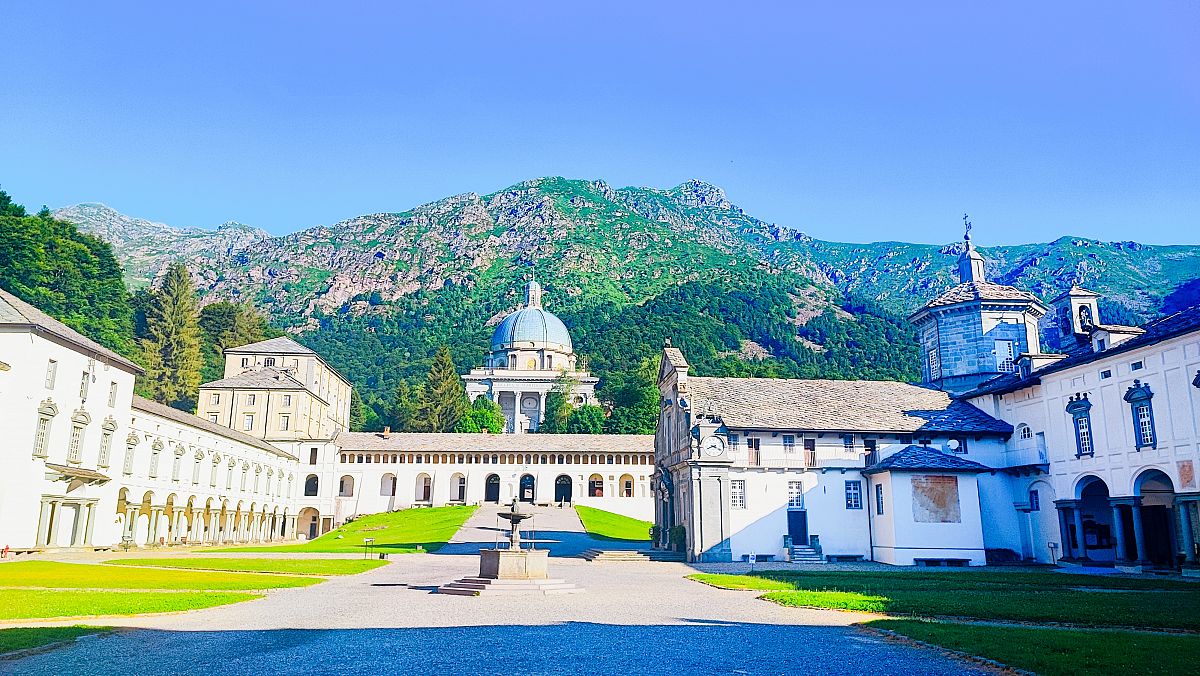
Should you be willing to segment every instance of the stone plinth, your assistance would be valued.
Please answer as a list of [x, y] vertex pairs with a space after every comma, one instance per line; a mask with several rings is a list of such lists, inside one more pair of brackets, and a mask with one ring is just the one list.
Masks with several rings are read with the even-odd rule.
[[509, 580], [535, 580], [548, 578], [549, 550], [523, 550], [502, 549], [498, 550], [481, 550], [480, 556], [479, 578]]

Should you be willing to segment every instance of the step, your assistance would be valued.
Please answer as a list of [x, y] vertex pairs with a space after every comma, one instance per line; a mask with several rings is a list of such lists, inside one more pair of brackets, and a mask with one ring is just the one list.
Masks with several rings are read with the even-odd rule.
[[466, 577], [438, 587], [438, 594], [473, 596], [514, 595], [551, 595], [583, 592], [583, 589], [561, 579], [538, 579], [534, 580], [508, 579], [503, 580], [475, 577]]

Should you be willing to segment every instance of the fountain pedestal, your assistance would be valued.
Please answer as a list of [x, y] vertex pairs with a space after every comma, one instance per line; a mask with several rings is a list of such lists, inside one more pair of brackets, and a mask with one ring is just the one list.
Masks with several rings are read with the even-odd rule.
[[549, 578], [548, 571], [549, 550], [523, 550], [497, 549], [480, 551], [479, 577], [490, 579], [519, 579], [528, 580]]

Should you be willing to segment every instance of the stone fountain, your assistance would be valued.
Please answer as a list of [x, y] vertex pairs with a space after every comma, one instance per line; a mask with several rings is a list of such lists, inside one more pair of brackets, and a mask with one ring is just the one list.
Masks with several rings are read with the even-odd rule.
[[506, 520], [511, 524], [507, 546], [480, 550], [479, 573], [477, 577], [467, 577], [439, 587], [438, 593], [475, 596], [498, 594], [558, 594], [580, 592], [584, 590], [560, 579], [550, 579], [548, 571], [549, 549], [537, 549], [533, 541], [528, 548], [523, 548], [519, 524], [532, 517], [531, 513], [522, 511], [520, 502], [515, 497], [507, 510], [498, 514], [499, 518]]

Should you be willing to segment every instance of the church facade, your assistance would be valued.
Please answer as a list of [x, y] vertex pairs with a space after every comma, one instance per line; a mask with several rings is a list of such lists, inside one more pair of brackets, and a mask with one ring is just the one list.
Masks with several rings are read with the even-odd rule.
[[922, 386], [897, 383], [699, 378], [691, 374], [683, 352], [665, 347], [659, 381], [663, 402], [655, 445], [656, 545], [685, 551], [692, 560], [728, 561], [762, 557], [805, 560], [861, 559], [900, 564], [979, 565], [992, 560], [1115, 566], [1125, 570], [1176, 569], [1193, 573], [1199, 532], [1195, 467], [1200, 458], [1200, 307], [1193, 307], [1139, 327], [1103, 323], [1097, 294], [1075, 286], [1046, 305], [1027, 291], [986, 281], [984, 258], [967, 237], [959, 262], [959, 282], [911, 314], [922, 346]]

